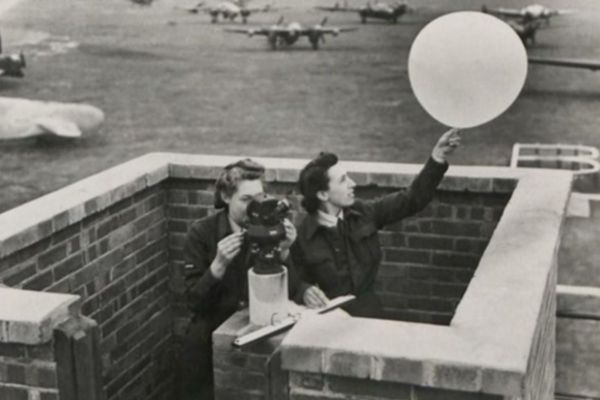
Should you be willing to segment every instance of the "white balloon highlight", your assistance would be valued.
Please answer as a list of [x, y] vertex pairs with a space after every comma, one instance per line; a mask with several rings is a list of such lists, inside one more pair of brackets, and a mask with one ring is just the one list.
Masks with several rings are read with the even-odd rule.
[[426, 111], [434, 118], [443, 124], [451, 127], [468, 128], [480, 125], [492, 120], [504, 112], [515, 100], [523, 87], [527, 72], [527, 54], [522, 42], [512, 28], [496, 17], [478, 12], [456, 12], [439, 17], [424, 27], [413, 42], [409, 55], [408, 66], [409, 79], [415, 96]]

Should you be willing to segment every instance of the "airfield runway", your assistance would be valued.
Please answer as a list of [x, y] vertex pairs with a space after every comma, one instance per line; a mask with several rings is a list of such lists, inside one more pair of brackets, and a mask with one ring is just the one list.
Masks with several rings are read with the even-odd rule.
[[[193, 15], [174, 8], [176, 4], [186, 5], [186, 0], [156, 0], [151, 7], [142, 7], [125, 0], [24, 0], [0, 17], [0, 25], [5, 52], [24, 51], [28, 62], [25, 79], [0, 79], [0, 96], [50, 100], [87, 102], [103, 109], [107, 119], [99, 134], [73, 142], [0, 142], [0, 212], [104, 169], [148, 152], [163, 151], [259, 156], [310, 157], [322, 149], [332, 149], [348, 160], [423, 162], [443, 128], [420, 108], [411, 91], [406, 70], [407, 55], [413, 38], [426, 23], [442, 13], [462, 9], [479, 10], [483, 4], [523, 7], [528, 1], [442, 0], [409, 1], [417, 11], [401, 18], [396, 26], [383, 21], [361, 25], [357, 14], [329, 14], [329, 25], [356, 26], [360, 30], [329, 39], [322, 49], [315, 53], [305, 39], [287, 50], [270, 51], [264, 38], [254, 38], [222, 32], [231, 23], [211, 24], [207, 15]], [[454, 164], [508, 165], [513, 142], [578, 143], [599, 146], [598, 113], [600, 106], [600, 72], [532, 65], [523, 93], [513, 106], [496, 121], [467, 132], [463, 147], [454, 158]], [[600, 2], [593, 0], [545, 0], [547, 6], [581, 10], [577, 14], [553, 19], [550, 28], [538, 31], [538, 44], [528, 51], [536, 55], [600, 59]], [[275, 5], [290, 7], [277, 13], [251, 15], [250, 25], [271, 25], [283, 14], [289, 20], [313, 25], [327, 15], [311, 8], [314, 4], [331, 5], [333, 0], [309, 1], [278, 0]], [[361, 0], [349, 0], [350, 5], [362, 5]]]

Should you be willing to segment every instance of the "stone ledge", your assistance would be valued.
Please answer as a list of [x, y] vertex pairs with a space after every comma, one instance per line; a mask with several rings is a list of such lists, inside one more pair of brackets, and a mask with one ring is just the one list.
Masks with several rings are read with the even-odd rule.
[[600, 320], [600, 289], [596, 287], [589, 287], [557, 285], [557, 314], [559, 317], [572, 318], [584, 318]]
[[515, 190], [484, 253], [477, 270], [449, 327], [327, 315], [299, 322], [286, 337], [282, 343], [283, 368], [291, 371], [321, 373], [427, 386], [523, 398], [527, 389], [527, 369], [534, 342], [538, 318], [543, 309], [549, 281], [553, 277], [562, 223], [569, 197], [572, 175], [559, 172], [522, 172]]
[[54, 328], [68, 318], [79, 314], [80, 308], [80, 296], [6, 288], [0, 286], [0, 343], [17, 343], [33, 345], [47, 342], [51, 340]]
[[[515, 186], [518, 179], [526, 171], [539, 174], [540, 170], [524, 169], [513, 169], [505, 167], [463, 166], [452, 166], [440, 186], [441, 190], [505, 193], [511, 193]], [[358, 185], [372, 185], [386, 187], [406, 187], [420, 170], [423, 164], [408, 164], [364, 162], [342, 161], [344, 166], [353, 176]], [[215, 179], [225, 165], [236, 161], [246, 156], [217, 156], [162, 153], [168, 159], [170, 164], [169, 171], [170, 177], [185, 179]], [[293, 183], [297, 181], [299, 172], [308, 161], [304, 159], [252, 157], [263, 164], [272, 172], [267, 172], [267, 181]]]
[[165, 158], [159, 154], [153, 153], [135, 159], [94, 175], [8, 211], [0, 215], [0, 258], [26, 247], [68, 226], [76, 223], [88, 216], [104, 209], [148, 187], [155, 185], [168, 177], [168, 170]]

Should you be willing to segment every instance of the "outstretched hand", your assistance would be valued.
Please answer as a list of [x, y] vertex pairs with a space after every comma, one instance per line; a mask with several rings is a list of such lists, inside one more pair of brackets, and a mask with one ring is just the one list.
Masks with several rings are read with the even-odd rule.
[[447, 163], [447, 157], [460, 145], [461, 137], [461, 131], [457, 128], [452, 128], [444, 133], [440, 138], [434, 147], [432, 153], [432, 157], [436, 162], [441, 163]]

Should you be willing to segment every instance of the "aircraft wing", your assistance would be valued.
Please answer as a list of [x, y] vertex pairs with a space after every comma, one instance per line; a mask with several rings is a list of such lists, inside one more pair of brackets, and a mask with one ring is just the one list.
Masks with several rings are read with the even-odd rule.
[[500, 8], [487, 8], [486, 7], [485, 12], [506, 17], [522, 17], [523, 15], [522, 11], [520, 9]]
[[332, 6], [334, 7], [329, 7], [317, 6], [316, 9], [324, 11], [333, 12], [339, 11], [346, 12], [358, 12], [362, 10], [360, 8], [340, 7]]
[[561, 9], [563, 10], [554, 10], [554, 14], [557, 15], [567, 15], [577, 13], [577, 10], [565, 9]]
[[536, 64], [558, 66], [576, 68], [588, 69], [594, 71], [600, 70], [600, 60], [596, 60], [570, 59], [562, 59], [558, 58], [556, 59], [536, 57], [528, 57], [529, 63], [532, 64]]
[[259, 7], [245, 8], [245, 10], [256, 13], [259, 12], [273, 12], [287, 9], [290, 7], [274, 7], [270, 5], [266, 5], [262, 7]]
[[335, 36], [340, 33], [354, 31], [358, 30], [358, 28], [352, 27], [322, 27], [320, 28], [311, 28], [305, 29], [300, 33], [303, 35], [309, 35], [314, 33], [323, 34], [330, 34]]
[[245, 34], [249, 36], [260, 35], [266, 36], [270, 34], [269, 33], [273, 32], [273, 29], [263, 28], [251, 28], [247, 29], [239, 28], [228, 28], [224, 31], [231, 33], [236, 33]]

